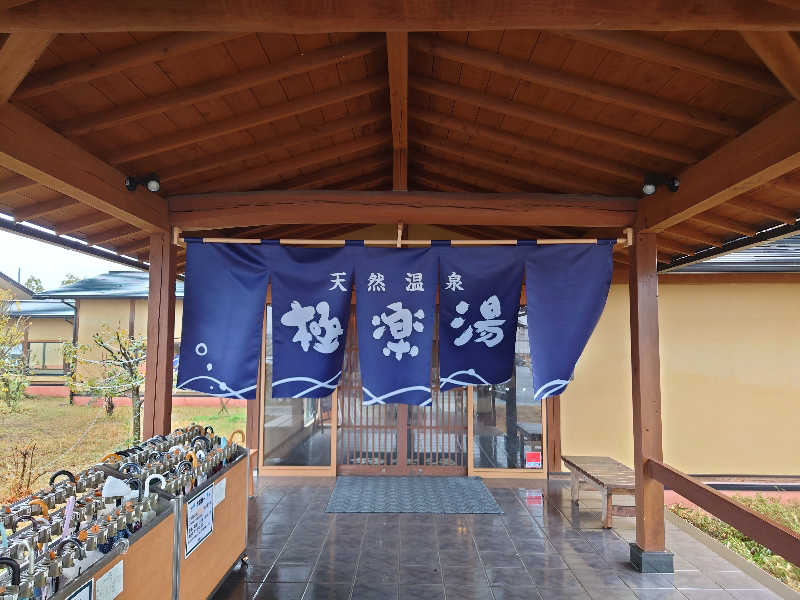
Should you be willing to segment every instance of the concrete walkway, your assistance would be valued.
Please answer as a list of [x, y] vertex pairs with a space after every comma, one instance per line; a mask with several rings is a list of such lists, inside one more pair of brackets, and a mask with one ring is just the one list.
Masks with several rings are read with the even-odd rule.
[[568, 483], [513, 480], [486, 481], [505, 515], [328, 514], [324, 511], [334, 483], [331, 479], [291, 478], [259, 479], [260, 494], [250, 502], [249, 567], [231, 574], [213, 598], [217, 600], [273, 599], [288, 600], [445, 600], [654, 599], [765, 599], [778, 597], [689, 535], [668, 523], [668, 546], [675, 554], [675, 575], [641, 574], [633, 571], [628, 562], [628, 540], [633, 537], [633, 518], [614, 518], [615, 530], [600, 530], [600, 502], [589, 491], [577, 511], [569, 501]]

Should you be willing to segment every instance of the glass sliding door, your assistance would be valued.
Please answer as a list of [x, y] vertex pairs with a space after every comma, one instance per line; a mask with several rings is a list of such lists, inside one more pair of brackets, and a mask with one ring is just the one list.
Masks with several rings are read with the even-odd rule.
[[473, 470], [497, 470], [542, 473], [545, 466], [543, 415], [541, 400], [534, 400], [526, 312], [524, 305], [520, 310], [516, 341], [516, 347], [513, 372], [510, 380], [502, 384], [475, 386], [473, 394]]

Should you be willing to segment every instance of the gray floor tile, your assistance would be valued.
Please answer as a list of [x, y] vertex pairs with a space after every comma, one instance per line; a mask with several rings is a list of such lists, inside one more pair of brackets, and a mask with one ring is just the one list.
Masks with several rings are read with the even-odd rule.
[[527, 570], [523, 567], [487, 567], [486, 570], [487, 577], [491, 586], [518, 586], [533, 585], [533, 581]]
[[742, 590], [763, 589], [763, 586], [756, 580], [740, 571], [727, 571], [723, 572], [713, 572], [709, 574], [722, 588], [732, 590]]
[[350, 600], [351, 584], [338, 584], [310, 583], [301, 600]]
[[677, 571], [673, 577], [673, 585], [680, 590], [687, 589], [703, 589], [707, 590], [714, 589], [718, 589], [722, 587], [706, 575], [698, 571]]
[[485, 585], [474, 586], [462, 585], [446, 585], [445, 590], [446, 600], [494, 600], [489, 587]]
[[254, 600], [301, 600], [306, 587], [305, 583], [265, 583], [259, 589], [256, 595], [252, 596]]
[[445, 587], [440, 583], [439, 585], [400, 585], [398, 588], [399, 600], [444, 600], [445, 596]]
[[488, 582], [486, 575], [482, 566], [461, 566], [443, 565], [442, 569], [443, 573], [444, 582], [446, 586], [451, 585], [468, 586], [477, 585], [488, 586]]
[[567, 570], [547, 569], [528, 569], [537, 587], [542, 588], [554, 588], [566, 590], [579, 590], [583, 589], [580, 583], [573, 573]]
[[277, 562], [269, 572], [266, 579], [269, 582], [306, 582], [309, 578], [311, 574], [313, 565], [310, 563], [285, 563]]
[[526, 586], [504, 586], [498, 587], [492, 586], [491, 591], [495, 600], [524, 600], [539, 599], [539, 594], [536, 587], [537, 586], [530, 585]]
[[423, 565], [401, 565], [399, 570], [398, 583], [402, 585], [425, 584], [443, 584], [443, 579], [441, 570], [438, 564], [429, 566]]
[[731, 600], [733, 597], [728, 591], [721, 589], [704, 590], [700, 589], [685, 589], [680, 592], [690, 600]]
[[686, 600], [686, 597], [679, 591], [675, 589], [638, 589], [633, 591], [640, 600]]
[[629, 587], [635, 590], [640, 589], [674, 589], [673, 580], [673, 575], [646, 573], [626, 572], [628, 573], [620, 573], [619, 576]]
[[356, 583], [352, 593], [353, 600], [397, 600], [398, 596], [398, 587], [393, 585], [366, 583]]

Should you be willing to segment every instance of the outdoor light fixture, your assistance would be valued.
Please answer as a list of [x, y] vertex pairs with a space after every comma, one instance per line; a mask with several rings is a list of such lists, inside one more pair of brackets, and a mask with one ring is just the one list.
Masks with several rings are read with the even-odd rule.
[[671, 192], [675, 192], [679, 189], [680, 183], [680, 179], [676, 176], [669, 175], [658, 173], [649, 173], [645, 175], [642, 187], [642, 191], [644, 195], [651, 195], [655, 193], [658, 186], [661, 185], [666, 186]]
[[138, 185], [144, 185], [148, 191], [155, 193], [160, 191], [160, 180], [158, 176], [154, 174], [149, 174], [151, 175], [137, 177], [135, 176], [125, 176], [125, 187], [130, 191], [135, 191]]

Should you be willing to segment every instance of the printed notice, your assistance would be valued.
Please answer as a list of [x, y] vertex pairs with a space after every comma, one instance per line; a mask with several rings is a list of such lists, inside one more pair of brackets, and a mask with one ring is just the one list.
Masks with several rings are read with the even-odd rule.
[[123, 590], [123, 562], [121, 559], [116, 565], [96, 580], [96, 600], [112, 600], [118, 596]]
[[213, 499], [214, 499], [213, 503], [215, 508], [225, 499], [226, 493], [226, 483], [227, 479], [223, 477], [223, 479], [214, 485]]
[[196, 496], [187, 502], [187, 520], [185, 558], [188, 558], [191, 553], [213, 532], [214, 485], [210, 485]]
[[93, 600], [93, 580], [90, 580], [69, 596], [68, 596], [67, 600]]

